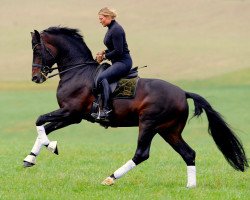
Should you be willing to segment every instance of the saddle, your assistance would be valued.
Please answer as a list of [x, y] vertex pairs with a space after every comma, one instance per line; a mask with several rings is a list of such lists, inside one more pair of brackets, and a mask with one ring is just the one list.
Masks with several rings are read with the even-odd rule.
[[[99, 65], [96, 71], [96, 73], [94, 81], [94, 85], [93, 92], [95, 96], [98, 96], [99, 91], [98, 90], [98, 85], [97, 81], [102, 72], [107, 69], [107, 68], [111, 66], [110, 65], [109, 63], [104, 63], [100, 65]], [[126, 77], [122, 78], [121, 80], [124, 79], [129, 79], [138, 78], [138, 67], [135, 67], [131, 69]], [[120, 80], [118, 81], [116, 82], [111, 83], [110, 85], [111, 93], [113, 93], [116, 89]]]

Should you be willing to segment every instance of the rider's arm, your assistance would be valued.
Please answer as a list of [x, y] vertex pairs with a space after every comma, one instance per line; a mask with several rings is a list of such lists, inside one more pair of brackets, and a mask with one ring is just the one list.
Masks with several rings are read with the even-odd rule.
[[114, 47], [115, 48], [111, 51], [107, 51], [106, 49], [105, 53], [105, 57], [110, 60], [118, 57], [122, 57], [121, 56], [123, 53], [123, 43], [124, 45], [123, 32], [121, 30], [117, 30], [112, 33], [112, 40]]

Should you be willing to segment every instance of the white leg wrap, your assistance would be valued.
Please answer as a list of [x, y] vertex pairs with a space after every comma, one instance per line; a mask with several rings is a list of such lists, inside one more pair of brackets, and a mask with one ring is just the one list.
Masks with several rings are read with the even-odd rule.
[[48, 145], [50, 141], [49, 140], [45, 132], [44, 126], [37, 126], [36, 129], [37, 127], [37, 131], [38, 135], [34, 145], [31, 151], [33, 153], [36, 155], [38, 155], [39, 154], [41, 149], [43, 145]]
[[25, 161], [31, 163], [35, 165], [36, 161], [36, 157], [32, 155], [28, 155], [24, 160]]
[[134, 160], [129, 160], [127, 163], [114, 172], [114, 177], [117, 179], [121, 177], [136, 166], [136, 164], [132, 161]]
[[43, 144], [41, 145], [48, 145], [50, 141], [49, 140], [45, 132], [44, 126], [37, 126], [36, 129], [37, 127], [38, 138], [39, 138], [41, 143]]
[[55, 151], [57, 147], [57, 141], [51, 141], [48, 146], [47, 149], [53, 153], [55, 153]]
[[33, 147], [31, 151], [33, 153], [36, 155], [38, 155], [39, 154], [42, 147], [42, 145], [38, 137], [37, 138]]
[[193, 188], [196, 187], [196, 167], [194, 166], [187, 166], [187, 180], [188, 178], [187, 182], [187, 186], [185, 187], [189, 188]]

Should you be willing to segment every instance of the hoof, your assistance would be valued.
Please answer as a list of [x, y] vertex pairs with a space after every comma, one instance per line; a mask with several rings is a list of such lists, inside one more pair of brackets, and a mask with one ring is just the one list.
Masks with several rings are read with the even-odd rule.
[[35, 165], [36, 161], [36, 157], [33, 155], [29, 155], [24, 159], [23, 164], [23, 166], [26, 167], [31, 167]]
[[57, 155], [59, 155], [58, 149], [57, 146], [57, 141], [51, 141], [47, 147], [48, 150], [53, 153]]
[[34, 166], [35, 164], [25, 161], [23, 161], [23, 167], [25, 167], [25, 168]]
[[103, 185], [110, 186], [114, 184], [115, 182], [115, 180], [113, 178], [109, 177], [107, 177], [101, 184]]
[[56, 147], [54, 153], [57, 155], [59, 155], [58, 149], [56, 145]]

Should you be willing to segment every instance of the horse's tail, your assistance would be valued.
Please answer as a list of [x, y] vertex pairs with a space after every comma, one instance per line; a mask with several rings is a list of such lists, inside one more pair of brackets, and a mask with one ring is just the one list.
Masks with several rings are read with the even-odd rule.
[[192, 93], [186, 92], [186, 98], [190, 98], [193, 99], [195, 108], [194, 112], [194, 116], [200, 116], [204, 109], [205, 110], [209, 124], [208, 125], [208, 131], [209, 133], [213, 138], [217, 146], [224, 156], [225, 158], [228, 162], [234, 169], [242, 171], [242, 172], [246, 170], [247, 167], [249, 167], [245, 152], [243, 146], [235, 134], [230, 128], [228, 124], [224, 121], [220, 114], [212, 108], [212, 107], [204, 98], [199, 95]]

